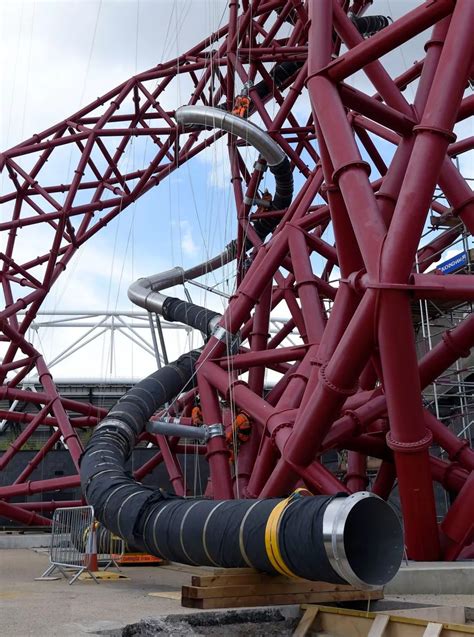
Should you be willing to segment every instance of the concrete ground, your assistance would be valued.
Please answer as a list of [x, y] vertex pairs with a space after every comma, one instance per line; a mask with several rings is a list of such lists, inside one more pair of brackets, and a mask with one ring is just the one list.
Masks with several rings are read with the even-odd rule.
[[461, 592], [474, 595], [474, 560], [452, 562], [413, 562], [403, 563], [395, 578], [386, 586], [386, 593], [392, 595], [422, 594], [449, 595], [456, 595]]
[[[118, 628], [148, 617], [176, 613], [196, 613], [193, 609], [181, 608], [179, 597], [180, 587], [190, 579], [185, 574], [155, 567], [125, 567], [122, 572], [131, 579], [112, 581], [102, 581], [99, 585], [92, 581], [78, 581], [70, 586], [63, 578], [53, 581], [34, 581], [48, 568], [48, 555], [27, 549], [9, 549], [0, 551], [0, 634], [39, 637], [76, 637], [89, 634], [96, 634], [100, 630]], [[149, 596], [149, 593], [162, 593], [163, 597]]]
[[[207, 612], [182, 608], [180, 604], [180, 589], [183, 584], [189, 584], [189, 574], [160, 567], [125, 567], [122, 572], [130, 579], [115, 581], [102, 581], [99, 585], [91, 581], [78, 581], [70, 587], [63, 578], [52, 581], [34, 581], [46, 570], [48, 563], [47, 553], [23, 548], [0, 550], [0, 635], [17, 635], [21, 637], [79, 637], [83, 635], [96, 635], [102, 632], [117, 635], [122, 634], [120, 628], [144, 619], [168, 615]], [[427, 605], [449, 605], [474, 607], [474, 589], [462, 595], [400, 595], [386, 596], [386, 600], [402, 606], [404, 602]], [[474, 610], [468, 615], [474, 618]], [[269, 633], [257, 633], [251, 630], [253, 635]]]

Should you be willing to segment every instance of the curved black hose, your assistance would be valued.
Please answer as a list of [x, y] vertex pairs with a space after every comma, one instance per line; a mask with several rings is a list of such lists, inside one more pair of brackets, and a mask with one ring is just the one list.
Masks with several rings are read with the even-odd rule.
[[[293, 176], [288, 158], [286, 157], [278, 166], [270, 166], [270, 170], [275, 177], [276, 189], [271, 205], [271, 210], [282, 210], [288, 207], [292, 200], [294, 183], [293, 182]], [[253, 226], [260, 239], [264, 241], [267, 235], [274, 231], [280, 220], [278, 217], [269, 217], [265, 219], [261, 218], [253, 221]], [[247, 247], [252, 247], [249, 243]]]
[[[276, 88], [280, 89], [303, 65], [303, 62], [299, 61], [285, 61], [278, 64], [272, 68], [269, 74], [273, 81]], [[253, 87], [260, 99], [264, 99], [273, 91], [273, 87], [269, 87], [268, 83], [264, 80], [262, 80]]]
[[162, 306], [162, 315], [165, 320], [172, 321], [177, 321], [196, 329], [203, 333], [208, 335], [212, 324], [212, 320], [221, 316], [220, 314], [189, 302], [187, 302], [175, 297], [167, 297]]
[[379, 31], [387, 27], [390, 23], [390, 18], [382, 15], [374, 15], [370, 16], [353, 16], [351, 19], [363, 37], [367, 37], [373, 35]]
[[91, 437], [81, 458], [80, 470], [82, 490], [87, 501], [94, 506], [95, 515], [108, 529], [124, 538], [129, 545], [139, 548], [143, 548], [142, 538], [139, 529], [142, 508], [145, 512], [148, 506], [157, 499], [157, 490], [141, 485], [125, 472], [125, 464], [133, 449], [137, 438], [143, 430], [151, 416], [156, 412], [159, 407], [172, 400], [187, 386], [192, 387], [194, 370], [200, 351], [196, 350], [182, 356], [173, 363], [161, 368], [140, 382], [122, 397], [96, 429]]

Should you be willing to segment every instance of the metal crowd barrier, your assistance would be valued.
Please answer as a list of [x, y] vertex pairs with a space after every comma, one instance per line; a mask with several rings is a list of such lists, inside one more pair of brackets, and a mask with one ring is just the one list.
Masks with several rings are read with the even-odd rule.
[[[57, 569], [72, 585], [84, 571], [88, 572], [95, 582], [99, 583], [94, 573], [100, 563], [106, 569], [113, 565], [118, 568], [117, 562], [123, 555], [125, 548], [124, 541], [99, 525], [94, 519], [94, 510], [92, 506], [80, 506], [82, 507], [60, 508], [56, 509], [53, 516], [50, 549], [50, 565], [40, 578], [51, 576]], [[69, 577], [70, 572], [74, 573], [73, 578]]]
[[96, 527], [95, 531], [96, 535], [97, 555], [97, 560], [100, 565], [102, 565], [105, 571], [112, 565], [120, 571], [119, 563], [125, 552], [125, 541], [118, 536], [113, 534], [107, 529], [95, 522]]

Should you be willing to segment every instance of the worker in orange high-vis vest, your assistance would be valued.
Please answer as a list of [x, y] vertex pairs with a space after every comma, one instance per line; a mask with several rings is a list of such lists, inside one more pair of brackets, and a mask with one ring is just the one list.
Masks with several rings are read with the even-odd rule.
[[243, 118], [247, 117], [250, 104], [250, 98], [245, 95], [238, 95], [235, 99], [234, 107], [232, 113], [232, 114], [237, 116]]

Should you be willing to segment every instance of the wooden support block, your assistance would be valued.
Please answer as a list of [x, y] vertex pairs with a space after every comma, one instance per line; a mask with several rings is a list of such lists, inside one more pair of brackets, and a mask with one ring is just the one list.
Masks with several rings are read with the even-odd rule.
[[182, 593], [183, 597], [196, 598], [210, 598], [227, 597], [227, 598], [253, 595], [257, 596], [275, 594], [318, 593], [330, 595], [334, 593], [353, 592], [353, 587], [327, 584], [320, 582], [293, 581], [288, 579], [284, 582], [258, 584], [234, 585], [221, 586], [223, 585], [207, 586], [182, 586]]
[[205, 575], [193, 575], [191, 578], [191, 585], [199, 587], [224, 586], [237, 585], [263, 586], [267, 587], [272, 586], [293, 584], [297, 583], [301, 586], [309, 586], [313, 587], [317, 586], [319, 590], [354, 590], [351, 585], [338, 585], [322, 582], [315, 582], [299, 578], [290, 578], [283, 576], [273, 576], [268, 574], [255, 572], [251, 572], [246, 574]]
[[361, 600], [372, 599], [370, 600], [381, 599], [383, 595], [382, 591], [373, 591], [369, 592], [356, 590], [348, 591], [334, 591], [272, 594], [252, 595], [243, 594], [238, 596], [226, 597], [188, 597], [183, 595], [182, 600], [182, 606], [201, 609], [222, 608], [253, 607], [257, 606], [278, 605], [301, 604], [301, 603], [312, 604]]
[[439, 637], [441, 634], [443, 630], [443, 624], [435, 623], [430, 622], [426, 627], [426, 629], [423, 634], [423, 637]]
[[311, 606], [306, 609], [302, 618], [298, 624], [294, 632], [292, 637], [306, 637], [307, 633], [313, 628], [313, 624], [318, 614], [319, 610], [319, 606]]
[[387, 615], [377, 615], [374, 620], [368, 634], [368, 637], [383, 637], [383, 636], [390, 621], [390, 617]]
[[172, 570], [186, 573], [197, 576], [207, 576], [214, 577], [221, 576], [244, 575], [255, 574], [262, 575], [262, 573], [252, 568], [224, 568], [218, 567], [196, 566], [188, 565], [175, 562], [168, 562], [163, 564], [161, 568], [167, 570]]
[[314, 604], [333, 602], [368, 600], [375, 600], [383, 598], [383, 591], [361, 591], [347, 584], [332, 584], [324, 582], [315, 582], [303, 579], [269, 575], [250, 568], [238, 568], [232, 569], [205, 567], [196, 567], [168, 562], [160, 568], [181, 572], [190, 576], [191, 585], [182, 586], [182, 606], [201, 609], [250, 607], [272, 605], [299, 604], [303, 603]]

